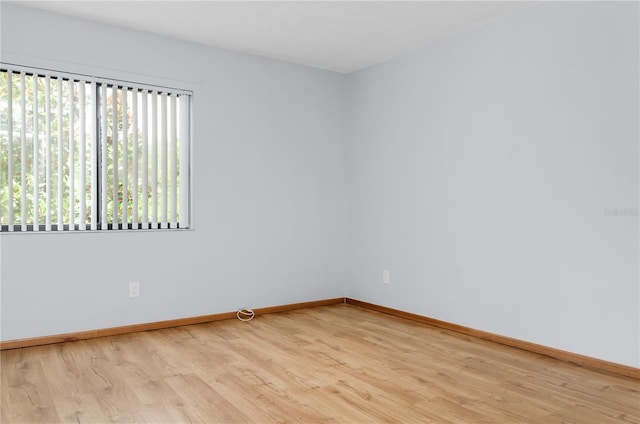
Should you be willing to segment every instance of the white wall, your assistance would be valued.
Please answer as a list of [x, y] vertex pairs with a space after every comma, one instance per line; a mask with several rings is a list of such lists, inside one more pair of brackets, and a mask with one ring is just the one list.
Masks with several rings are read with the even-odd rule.
[[[637, 210], [639, 203], [639, 110], [638, 3], [591, 2], [547, 2], [517, 12], [509, 17], [468, 31], [350, 76], [352, 124], [349, 151], [350, 190], [347, 292], [351, 297], [561, 349], [636, 367], [640, 366], [639, 233]], [[625, 208], [637, 216], [605, 216], [605, 208]], [[382, 285], [383, 269], [391, 270], [391, 285]]]
[[[2, 340], [8, 340], [230, 311], [244, 306], [258, 307], [344, 296], [344, 257], [346, 212], [345, 137], [346, 77], [339, 74], [198, 45], [79, 20], [3, 3], [1, 11], [1, 60], [17, 60], [24, 65], [52, 67], [65, 71], [88, 73], [98, 68], [101, 76], [126, 74], [135, 80], [166, 80], [194, 90], [193, 173], [194, 231], [177, 232], [2, 235], [1, 280]], [[141, 281], [141, 298], [129, 300], [127, 282]]]

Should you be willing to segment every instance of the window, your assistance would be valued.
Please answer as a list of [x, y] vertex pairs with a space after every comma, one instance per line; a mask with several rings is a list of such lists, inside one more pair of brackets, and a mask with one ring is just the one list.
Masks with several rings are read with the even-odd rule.
[[27, 70], [2, 66], [0, 70], [0, 227], [2, 232], [63, 231], [189, 228], [189, 147], [190, 93], [182, 91], [38, 70]]

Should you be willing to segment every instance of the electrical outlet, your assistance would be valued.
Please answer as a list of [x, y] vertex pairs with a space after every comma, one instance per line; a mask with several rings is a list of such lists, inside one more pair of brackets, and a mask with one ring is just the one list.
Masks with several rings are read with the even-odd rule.
[[129, 297], [132, 298], [136, 298], [140, 296], [140, 283], [138, 282], [129, 282]]
[[388, 285], [390, 284], [390, 271], [388, 270], [384, 270], [383, 273], [383, 284]]

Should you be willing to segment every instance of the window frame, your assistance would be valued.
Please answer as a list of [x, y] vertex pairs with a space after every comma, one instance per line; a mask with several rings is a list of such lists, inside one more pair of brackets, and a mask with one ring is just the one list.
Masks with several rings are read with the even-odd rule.
[[[177, 154], [181, 161], [187, 160], [185, 167], [186, 176], [180, 173], [180, 184], [177, 188], [178, 192], [186, 184], [186, 199], [179, 202], [175, 206], [179, 211], [183, 202], [186, 206], [186, 227], [162, 227], [160, 218], [155, 221], [148, 220], [149, 228], [144, 228], [141, 222], [139, 228], [132, 228], [132, 223], [118, 223], [119, 228], [113, 228], [114, 223], [108, 221], [105, 227], [98, 216], [97, 228], [92, 228], [91, 224], [86, 225], [85, 229], [80, 230], [80, 223], [74, 222], [74, 229], [69, 229], [69, 223], [65, 222], [62, 229], [58, 229], [57, 223], [51, 223], [51, 229], [47, 230], [46, 225], [40, 222], [38, 226], [38, 230], [34, 230], [34, 223], [26, 223], [27, 231], [21, 230], [21, 224], [13, 223], [13, 230], [9, 230], [8, 224], [0, 224], [0, 236], [12, 234], [63, 234], [86, 233], [100, 233], [186, 231], [193, 230], [193, 193], [192, 189], [193, 139], [193, 108], [194, 88], [184, 88], [184, 84], [149, 76], [140, 76], [123, 72], [92, 72], [88, 73], [65, 71], [43, 67], [25, 65], [6, 61], [0, 61], [0, 69], [4, 72], [11, 71], [14, 78], [24, 72], [30, 80], [33, 75], [66, 81], [96, 83], [96, 93], [100, 90], [99, 85], [105, 85], [111, 87], [161, 93], [168, 93], [179, 96], [187, 95], [186, 129], [187, 133], [186, 148], [186, 156], [181, 148]], [[95, 132], [90, 136], [100, 138], [100, 123], [99, 100], [92, 95], [91, 100], [96, 102]], [[98, 171], [102, 159], [101, 142], [98, 138], [96, 156]], [[99, 181], [97, 188], [97, 192], [110, 190], [106, 183]], [[92, 208], [100, 202], [100, 194], [90, 201]], [[97, 75], [100, 74], [117, 73], [116, 79]], [[151, 82], [139, 82], [140, 79], [153, 81]], [[45, 191], [40, 192], [43, 196]]]

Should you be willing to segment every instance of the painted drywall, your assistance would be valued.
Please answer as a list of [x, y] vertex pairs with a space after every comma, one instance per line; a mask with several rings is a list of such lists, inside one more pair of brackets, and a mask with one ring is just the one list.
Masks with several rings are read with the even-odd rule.
[[[345, 135], [346, 77], [335, 73], [244, 54], [240, 54], [2, 3], [1, 10], [1, 59], [27, 65], [136, 81], [161, 81], [176, 87], [193, 89], [193, 231], [168, 232], [2, 235], [1, 280], [2, 340], [8, 340], [230, 311], [243, 307], [258, 307], [344, 296], [344, 257], [346, 214]], [[128, 281], [141, 281], [141, 298], [128, 299]]]
[[[637, 2], [545, 2], [481, 27], [474, 28], [385, 63], [350, 75], [352, 125], [349, 146], [349, 220], [347, 292], [351, 297], [495, 333], [636, 367], [640, 366], [640, 312], [638, 227], [639, 185], [639, 6]], [[390, 270], [390, 285], [383, 285], [383, 270]]]

